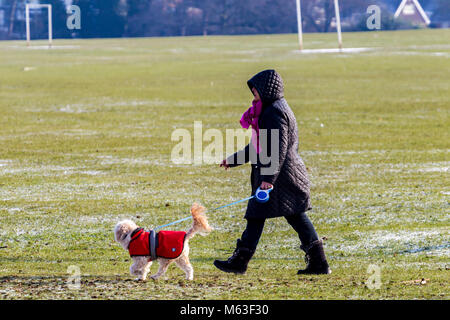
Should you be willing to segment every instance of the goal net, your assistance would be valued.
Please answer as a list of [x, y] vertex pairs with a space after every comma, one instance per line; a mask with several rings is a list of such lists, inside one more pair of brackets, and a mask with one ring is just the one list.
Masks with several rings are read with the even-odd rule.
[[[303, 49], [303, 36], [302, 25], [301, 6], [301, 2], [300, 0], [296, 0], [296, 11], [297, 15], [298, 33], [299, 48], [301, 52]], [[335, 15], [336, 23], [336, 29], [338, 37], [338, 46], [339, 50], [342, 50], [342, 41], [341, 24], [340, 19], [339, 4], [339, 0], [334, 0]]]
[[27, 46], [30, 46], [30, 9], [47, 9], [48, 15], [48, 35], [49, 47], [53, 46], [52, 45], [52, 6], [49, 4], [26, 4], [26, 28]]

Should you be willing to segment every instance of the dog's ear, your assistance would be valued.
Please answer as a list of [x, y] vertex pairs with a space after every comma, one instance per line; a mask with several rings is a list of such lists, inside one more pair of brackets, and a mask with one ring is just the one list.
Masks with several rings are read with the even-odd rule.
[[121, 231], [120, 224], [117, 224], [114, 228], [114, 240], [117, 242], [121, 241], [121, 233], [122, 235]]

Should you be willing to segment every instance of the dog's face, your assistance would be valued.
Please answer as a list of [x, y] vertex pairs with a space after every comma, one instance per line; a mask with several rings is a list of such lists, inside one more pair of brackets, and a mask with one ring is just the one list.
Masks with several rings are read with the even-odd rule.
[[114, 229], [114, 237], [117, 242], [122, 245], [122, 246], [126, 251], [128, 248], [128, 246], [131, 239], [131, 234], [134, 230], [138, 228], [138, 227], [133, 221], [129, 220], [123, 220], [116, 225]]

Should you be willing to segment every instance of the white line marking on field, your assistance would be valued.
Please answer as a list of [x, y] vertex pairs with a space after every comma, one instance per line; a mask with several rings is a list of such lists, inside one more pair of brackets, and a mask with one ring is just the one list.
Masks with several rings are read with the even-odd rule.
[[81, 48], [80, 46], [72, 45], [61, 45], [49, 47], [48, 45], [40, 46], [30, 46], [30, 47], [15, 45], [12, 45], [8, 46], [8, 47], [16, 49], [33, 50], [43, 50], [62, 49], [77, 49]]
[[292, 52], [303, 54], [326, 53], [358, 53], [362, 52], [371, 51], [375, 49], [373, 48], [345, 48], [341, 49], [335, 48], [329, 48], [325, 49], [305, 49], [301, 51], [296, 50]]

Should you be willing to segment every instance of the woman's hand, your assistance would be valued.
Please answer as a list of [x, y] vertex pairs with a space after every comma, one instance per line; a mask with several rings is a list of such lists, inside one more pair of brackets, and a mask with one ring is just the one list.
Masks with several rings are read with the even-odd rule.
[[260, 186], [261, 191], [262, 190], [265, 190], [273, 188], [273, 185], [267, 182], [263, 181]]
[[221, 162], [220, 167], [224, 167], [226, 171], [227, 169], [228, 171], [229, 166], [226, 161], [226, 159], [225, 159]]

